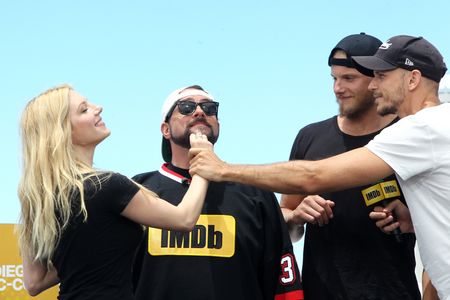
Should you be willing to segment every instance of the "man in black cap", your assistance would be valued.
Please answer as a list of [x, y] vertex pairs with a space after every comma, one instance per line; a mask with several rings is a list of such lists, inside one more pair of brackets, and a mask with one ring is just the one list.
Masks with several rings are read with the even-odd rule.
[[[422, 37], [399, 35], [382, 44], [373, 56], [352, 57], [361, 66], [373, 70], [375, 75], [368, 87], [373, 91], [378, 113], [383, 114], [397, 113], [400, 120], [384, 130], [365, 146], [327, 159], [316, 161], [293, 161], [259, 166], [226, 164], [209, 151], [191, 148], [191, 174], [197, 173], [206, 178], [215, 181], [229, 180], [254, 185], [277, 192], [311, 194], [342, 189], [370, 183], [395, 173], [405, 195], [409, 210], [399, 201], [394, 201], [378, 213], [389, 215], [392, 210], [396, 213], [398, 221], [391, 226], [398, 227], [404, 232], [415, 230], [422, 261], [441, 300], [450, 299], [450, 224], [449, 220], [450, 210], [450, 103], [441, 104], [438, 95], [439, 82], [444, 75], [447, 69], [442, 56], [434, 46]], [[386, 221], [392, 221], [392, 216], [387, 216]]]
[[[295, 194], [282, 196], [281, 207], [292, 236], [306, 223], [306, 233], [304, 246], [302, 271], [305, 299], [325, 300], [340, 299], [354, 300], [365, 299], [421, 299], [414, 271], [415, 267], [414, 250], [415, 238], [413, 233], [403, 237], [400, 243], [395, 240], [393, 235], [386, 235], [379, 230], [368, 216], [372, 209], [366, 205], [361, 191], [368, 187], [364, 186], [331, 193], [307, 196]], [[354, 63], [352, 59], [353, 55], [373, 55], [382, 42], [373, 36], [362, 33], [346, 36], [332, 49], [328, 61], [334, 83], [333, 88], [339, 108], [339, 114], [326, 120], [309, 125], [300, 130], [291, 150], [290, 160], [304, 159], [315, 160], [345, 152], [365, 145], [384, 128], [395, 121], [396, 116], [392, 114], [381, 116], [377, 113], [373, 93], [368, 90], [368, 86], [373, 76], [373, 72]], [[396, 179], [392, 174], [386, 181]], [[320, 214], [324, 209], [328, 214]], [[404, 201], [403, 195], [400, 199]]]

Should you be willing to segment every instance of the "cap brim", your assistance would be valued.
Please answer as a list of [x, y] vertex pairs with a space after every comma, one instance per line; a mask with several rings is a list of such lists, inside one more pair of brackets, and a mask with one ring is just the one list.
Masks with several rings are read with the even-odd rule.
[[376, 56], [353, 56], [352, 59], [359, 65], [367, 69], [375, 71], [386, 71], [391, 70], [396, 68], [398, 67]]
[[163, 137], [162, 138], [162, 148], [161, 146], [162, 154], [163, 158], [165, 162], [171, 162], [172, 155], [171, 150], [171, 148], [169, 140], [168, 140]]

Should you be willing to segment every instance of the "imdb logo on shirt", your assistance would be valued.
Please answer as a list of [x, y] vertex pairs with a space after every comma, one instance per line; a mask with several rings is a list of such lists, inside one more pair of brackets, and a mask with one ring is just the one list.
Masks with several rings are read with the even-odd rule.
[[236, 222], [234, 217], [226, 215], [201, 215], [194, 229], [190, 232], [181, 232], [179, 231], [149, 228], [148, 239], [148, 253], [154, 256], [170, 255], [193, 256], [233, 257], [235, 250]]

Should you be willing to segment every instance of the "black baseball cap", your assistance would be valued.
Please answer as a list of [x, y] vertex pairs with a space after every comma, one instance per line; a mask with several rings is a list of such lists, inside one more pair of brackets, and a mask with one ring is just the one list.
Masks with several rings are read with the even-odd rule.
[[[360, 34], [353, 34], [346, 37], [339, 41], [335, 47], [331, 51], [328, 60], [328, 66], [337, 65], [345, 66], [351, 68], [355, 68], [361, 73], [367, 76], [373, 77], [373, 71], [368, 69], [362, 66], [355, 63], [352, 59], [353, 56], [365, 56], [374, 55], [382, 43], [382, 41], [370, 35], [361, 32]], [[347, 55], [347, 59], [337, 58], [332, 58], [337, 50], [343, 50]]]
[[410, 70], [419, 70], [423, 76], [439, 83], [441, 79], [444, 75], [447, 69], [442, 56], [438, 50], [432, 44], [422, 37], [417, 37], [405, 35], [399, 35], [391, 38], [382, 44], [373, 56], [354, 56], [353, 58], [357, 64], [374, 71], [387, 71], [399, 68]]

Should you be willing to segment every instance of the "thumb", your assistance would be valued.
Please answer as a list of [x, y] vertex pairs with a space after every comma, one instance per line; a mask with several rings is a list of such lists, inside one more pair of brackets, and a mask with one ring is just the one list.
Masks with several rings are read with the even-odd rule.
[[195, 158], [197, 154], [201, 152], [201, 148], [191, 148], [188, 153], [189, 160], [191, 160]]
[[334, 207], [335, 206], [335, 202], [334, 202], [330, 200], [326, 200], [328, 205], [331, 207]]
[[395, 210], [395, 209], [398, 205], [399, 201], [397, 198], [396, 200], [390, 201], [383, 209], [383, 211], [390, 213]]

